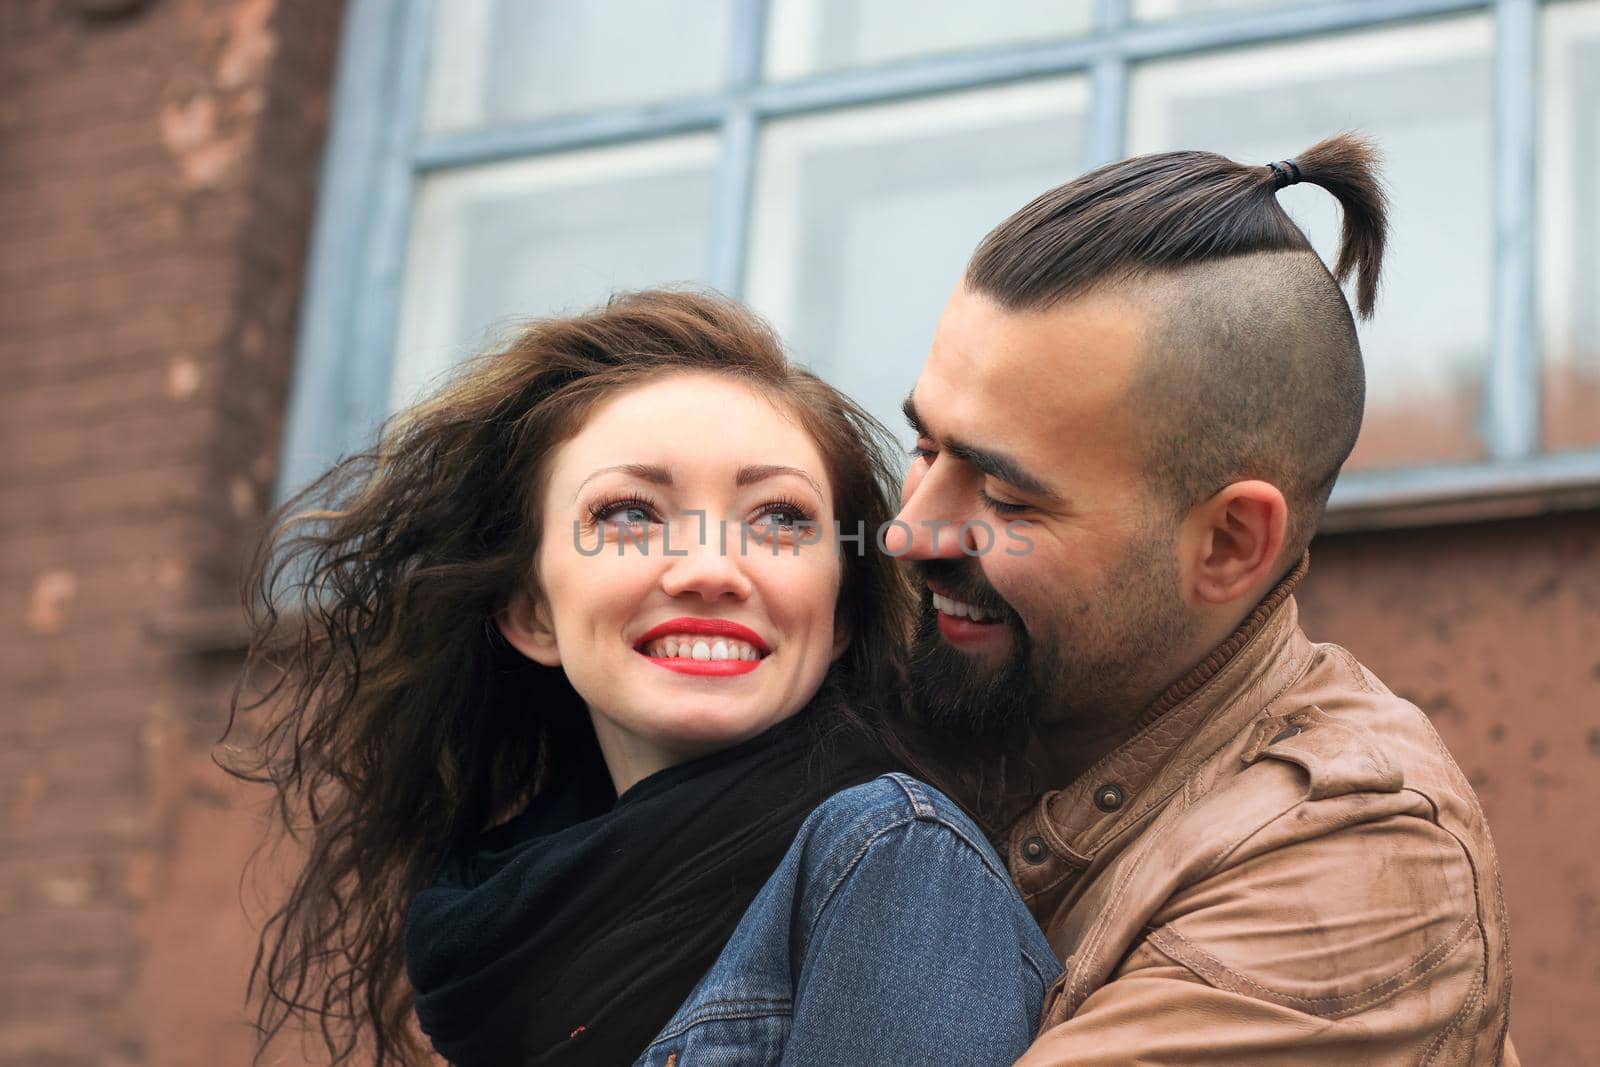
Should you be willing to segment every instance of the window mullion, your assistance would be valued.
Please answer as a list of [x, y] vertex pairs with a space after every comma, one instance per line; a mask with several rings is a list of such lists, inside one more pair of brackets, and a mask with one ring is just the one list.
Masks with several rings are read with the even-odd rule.
[[716, 181], [710, 276], [715, 287], [734, 296], [742, 295], [745, 261], [758, 142], [758, 122], [751, 96], [760, 83], [766, 23], [766, 0], [735, 0], [727, 103], [723, 118], [721, 154]]
[[[1540, 350], [1536, 312], [1536, 163], [1538, 0], [1497, 0], [1494, 13], [1494, 279], [1491, 344], [1485, 389], [1483, 431], [1490, 456], [1496, 460], [1512, 460], [1537, 454], [1540, 442]], [[1441, 161], [1440, 182], [1449, 182], [1448, 161]]]
[[1112, 45], [1094, 63], [1091, 69], [1091, 99], [1085, 160], [1087, 169], [1120, 159], [1125, 153], [1125, 140], [1129, 63], [1120, 46], [1122, 36], [1128, 24], [1129, 0], [1096, 0], [1095, 34]]

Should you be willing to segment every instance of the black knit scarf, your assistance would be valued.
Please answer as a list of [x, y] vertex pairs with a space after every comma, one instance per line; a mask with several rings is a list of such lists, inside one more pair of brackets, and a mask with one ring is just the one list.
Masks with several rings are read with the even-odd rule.
[[882, 754], [848, 732], [823, 740], [820, 714], [809, 709], [746, 743], [643, 779], [614, 802], [574, 775], [550, 783], [521, 816], [490, 832], [446, 866], [436, 884], [415, 897], [406, 919], [406, 958], [422, 1028], [442, 1056], [463, 1067], [563, 1064], [632, 1064], [714, 962], [744, 911], [784, 855], [804, 817], [827, 795], [887, 769]]

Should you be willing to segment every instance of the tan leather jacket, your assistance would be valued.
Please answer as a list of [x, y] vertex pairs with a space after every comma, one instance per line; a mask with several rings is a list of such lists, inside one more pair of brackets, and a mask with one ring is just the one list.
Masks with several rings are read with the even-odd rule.
[[1304, 560], [1217, 652], [1148, 711], [1141, 731], [1067, 788], [1046, 795], [1014, 825], [1007, 839], [1007, 860], [1018, 885], [1066, 969], [1046, 999], [1040, 1035], [1021, 1064], [1516, 1064], [1507, 1036], [1510, 975], [1507, 924], [1495, 851], [1476, 797], [1423, 713], [1387, 689], [1342, 647], [1310, 643], [1299, 628], [1292, 590], [1306, 570]]

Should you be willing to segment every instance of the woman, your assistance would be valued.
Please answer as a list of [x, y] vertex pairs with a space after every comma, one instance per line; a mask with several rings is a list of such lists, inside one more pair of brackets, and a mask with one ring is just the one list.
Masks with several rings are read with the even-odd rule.
[[[258, 560], [255, 664], [272, 648], [285, 581], [300, 594], [295, 638], [256, 771], [276, 786], [285, 824], [309, 823], [306, 866], [262, 936], [263, 1025], [268, 1038], [294, 1014], [317, 1018], [335, 1061], [421, 1062], [411, 1011], [438, 1052], [457, 1064], [692, 1062], [711, 1047], [734, 1062], [948, 1060], [1007, 1063], [1026, 1046], [1055, 963], [983, 838], [950, 802], [909, 777], [873, 778], [892, 765], [906, 590], [872, 536], [891, 514], [880, 428], [830, 387], [786, 362], [774, 337], [736, 305], [706, 296], [646, 291], [585, 316], [534, 323], [503, 351], [474, 362], [436, 397], [402, 416], [374, 453], [343, 463], [299, 499]], [[793, 923], [773, 923], [772, 900], [793, 902]]]

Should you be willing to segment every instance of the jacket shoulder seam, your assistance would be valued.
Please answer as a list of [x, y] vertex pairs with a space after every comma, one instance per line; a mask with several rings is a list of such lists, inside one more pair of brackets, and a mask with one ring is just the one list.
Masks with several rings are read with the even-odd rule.
[[[909, 812], [897, 805], [895, 810], [879, 813], [890, 817], [888, 821], [877, 823], [844, 862], [838, 873], [826, 886], [826, 894], [818, 910], [819, 922], [823, 913], [828, 910], [839, 888], [849, 877], [875, 845], [896, 831], [906, 831], [918, 824], [932, 826], [944, 830], [973, 852], [989, 875], [1009, 887], [1013, 886], [1008, 872], [998, 868], [985, 853], [985, 848], [976, 843], [963, 827], [941, 813], [930, 804], [924, 808], [907, 795], [913, 807]], [[902, 792], [906, 791], [905, 783], [895, 782]], [[897, 776], [887, 775], [882, 778], [892, 778]]]

